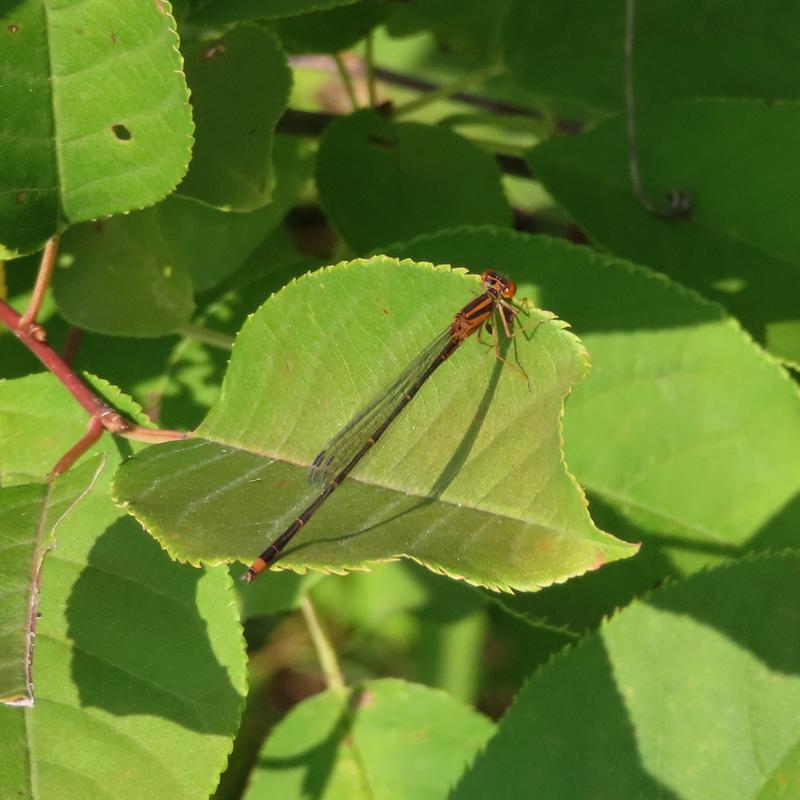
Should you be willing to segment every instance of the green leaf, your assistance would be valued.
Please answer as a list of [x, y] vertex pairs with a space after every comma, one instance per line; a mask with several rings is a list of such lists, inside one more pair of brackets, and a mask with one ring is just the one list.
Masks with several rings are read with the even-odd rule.
[[27, 484], [0, 489], [0, 583], [4, 589], [0, 602], [0, 617], [4, 623], [0, 643], [0, 702], [20, 706], [32, 706], [34, 702], [33, 668], [34, 644], [39, 598], [39, 570], [46, 550], [54, 545], [55, 529], [92, 487], [106, 460], [102, 456], [49, 484]]
[[[796, 4], [782, 0], [771, 0], [756, 6], [727, 0], [675, 0], [669, 4], [637, 3], [635, 26], [635, 82], [638, 102], [642, 105], [699, 97], [798, 98], [798, 86], [791, 73], [800, 55], [798, 42], [785, 34], [800, 24], [800, 10]], [[506, 21], [506, 62], [519, 83], [536, 95], [584, 102], [592, 106], [614, 110], [624, 109], [623, 47], [625, 27], [625, 6], [613, 0], [592, 3], [578, 10], [558, 0], [516, 1]]]
[[412, 797], [419, 800], [443, 799], [452, 785], [494, 730], [492, 722], [442, 692], [392, 679], [369, 681], [348, 693], [330, 690], [299, 703], [270, 735], [262, 751], [245, 798], [251, 800], [279, 797], [349, 798], [353, 800], [389, 800]]
[[167, 2], [140, 3], [135, 0], [88, 0], [79, 4], [61, 0], [28, 0], [7, 4], [0, 14], [0, 28], [3, 44], [0, 48], [0, 107], [5, 108], [0, 127], [0, 257], [37, 250], [49, 236], [69, 224], [143, 207], [165, 197], [183, 176], [189, 160], [192, 124], [174, 25]]
[[313, 167], [313, 155], [306, 143], [286, 137], [276, 138], [277, 182], [273, 203], [257, 211], [241, 214], [220, 211], [176, 194], [150, 208], [98, 223], [75, 226], [62, 237], [58, 266], [52, 285], [60, 311], [72, 324], [109, 335], [155, 337], [173, 332], [188, 322], [194, 309], [193, 292], [209, 289], [239, 269], [259, 244], [276, 228], [307, 183]]
[[[669, 573], [669, 563], [681, 570], [695, 569], [718, 558], [740, 554], [750, 547], [788, 546], [800, 524], [800, 454], [795, 444], [800, 438], [800, 404], [796, 387], [775, 361], [758, 348], [722, 310], [649, 270], [558, 240], [503, 231], [459, 229], [388, 248], [392, 255], [467, 265], [476, 272], [491, 267], [512, 275], [519, 284], [518, 294], [569, 319], [591, 355], [592, 371], [571, 396], [565, 410], [565, 460], [592, 497], [592, 507], [605, 508], [604, 521], [623, 536], [632, 525], [646, 541], [640, 557], [625, 565], [616, 565], [608, 573], [639, 569], [652, 556], [650, 581]], [[600, 604], [613, 588], [607, 585], [593, 600]], [[605, 582], [605, 569], [585, 580]], [[556, 586], [553, 597], [570, 589]], [[547, 602], [546, 594], [532, 602]]]
[[276, 37], [264, 28], [250, 24], [244, 24], [226, 32], [222, 38], [185, 44], [183, 49], [196, 126], [194, 153], [189, 171], [179, 189], [180, 193], [202, 201], [221, 209], [245, 212], [261, 208], [271, 200], [273, 187], [272, 152], [274, 129], [287, 104], [292, 78], [285, 56]]
[[221, 24], [250, 19], [268, 19], [294, 16], [353, 4], [358, 0], [271, 0], [267, 3], [262, 0], [193, 0], [192, 20], [204, 24]]
[[[346, 483], [294, 540], [280, 563], [285, 568], [342, 571], [406, 555], [436, 570], [499, 589], [535, 589], [634, 553], [637, 549], [596, 529], [586, 512], [584, 498], [562, 463], [558, 420], [564, 398], [586, 369], [581, 345], [545, 312], [529, 311], [523, 316], [536, 326], [534, 334], [516, 338], [511, 362], [537, 378], [529, 389], [520, 371], [489, 356], [492, 350], [472, 341], [445, 363]], [[151, 448], [126, 463], [116, 477], [116, 495], [174, 557], [194, 562], [249, 561], [317, 495], [307, 481], [306, 468], [334, 432], [421, 351], [478, 289], [475, 280], [447, 269], [377, 257], [322, 270], [287, 286], [250, 319], [238, 337], [222, 393], [192, 441]]]
[[484, 0], [461, 0], [457, 5], [447, 0], [417, 0], [417, 2], [398, 4], [387, 23], [387, 30], [393, 37], [404, 37], [424, 31], [432, 31], [440, 48], [446, 53], [467, 53], [477, 58], [496, 59], [500, 48], [503, 23], [514, 0], [496, 0], [488, 5]]
[[365, 252], [399, 239], [459, 224], [511, 224], [511, 212], [502, 190], [499, 168], [491, 156], [448, 129], [416, 123], [394, 122], [370, 110], [363, 110], [331, 123], [323, 137], [318, 155], [317, 178], [321, 203], [334, 226], [356, 251]]
[[[53, 281], [53, 292], [60, 312], [71, 324], [94, 331], [113, 335], [157, 337], [170, 333], [189, 321], [194, 309], [193, 288], [189, 272], [177, 261], [157, 226], [161, 212], [153, 208], [130, 214], [71, 228], [63, 237]], [[179, 201], [169, 200], [170, 206]]]
[[380, 0], [364, 0], [353, 4], [306, 14], [270, 20], [266, 25], [279, 36], [285, 48], [292, 53], [327, 53], [336, 54], [353, 46], [384, 20], [390, 12], [390, 3]]
[[695, 102], [644, 110], [638, 114], [640, 167], [646, 193], [660, 201], [670, 189], [688, 189], [694, 197], [694, 209], [690, 220], [667, 221], [644, 211], [631, 190], [624, 120], [612, 119], [582, 136], [554, 139], [530, 151], [529, 160], [535, 173], [599, 245], [660, 270], [726, 306], [756, 338], [777, 355], [800, 364], [800, 316], [796, 299], [800, 276], [800, 235], [795, 220], [800, 212], [793, 175], [800, 166], [794, 135], [800, 122], [800, 104], [770, 105], [752, 102]]
[[574, 648], [563, 653], [533, 675], [499, 725], [499, 729], [452, 794], [454, 800], [495, 797], [499, 785], [505, 797], [589, 798], [670, 798], [676, 800], [749, 800], [783, 768], [784, 757], [800, 743], [800, 556], [796, 552], [748, 559], [670, 585], [631, 605]]
[[[189, 799], [208, 795], [216, 784], [238, 725], [245, 689], [245, 658], [228, 576], [223, 569], [198, 570], [174, 564], [132, 520], [113, 505], [108, 494], [109, 476], [120, 459], [119, 446], [106, 434], [91, 452], [104, 452], [109, 462], [87, 495], [58, 525], [58, 547], [47, 555], [43, 564], [35, 656], [36, 705], [31, 709], [0, 708], [0, 797], [73, 798], [99, 797], [140, 798], [144, 787], [154, 796]], [[60, 443], [47, 436], [49, 431], [74, 441], [85, 431], [85, 414], [49, 374], [1, 383], [7, 395], [16, 389], [18, 399], [49, 395], [50, 403], [42, 414], [32, 407], [29, 414], [39, 424], [38, 459], [51, 465], [60, 454]], [[29, 470], [33, 459], [21, 446], [4, 446], [4, 468], [18, 475]], [[64, 481], [76, 480], [93, 466], [90, 462], [72, 469]]]
[[215, 336], [229, 337], [231, 341], [249, 315], [256, 311], [264, 300], [291, 280], [317, 266], [318, 262], [298, 253], [286, 230], [278, 228], [261, 243], [234, 278], [234, 285], [199, 314], [193, 324], [192, 337], [185, 338], [174, 347], [158, 390], [161, 423], [169, 427], [190, 430], [196, 428], [218, 396], [230, 356], [229, 349], [213, 342]]

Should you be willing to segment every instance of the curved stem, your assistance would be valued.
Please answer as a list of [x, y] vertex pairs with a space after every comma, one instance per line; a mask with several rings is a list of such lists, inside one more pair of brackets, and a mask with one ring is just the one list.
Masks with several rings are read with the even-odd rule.
[[634, 44], [635, 0], [626, 0], [625, 36], [624, 47], [624, 86], [627, 128], [629, 176], [633, 192], [642, 206], [652, 214], [669, 219], [689, 216], [691, 209], [691, 197], [688, 192], [681, 190], [671, 190], [667, 196], [668, 204], [665, 209], [651, 201], [644, 191], [640, 177], [635, 110]]
[[367, 35], [366, 40], [365, 55], [366, 79], [369, 103], [372, 108], [378, 106], [377, 98], [376, 79], [374, 66], [374, 31], [371, 30]]
[[313, 606], [309, 598], [304, 596], [300, 604], [300, 608], [307, 626], [328, 687], [337, 690], [344, 690], [346, 685], [333, 647], [323, 631]]
[[44, 249], [34, 289], [27, 309], [20, 319], [18, 324], [23, 327], [28, 327], [35, 323], [51, 279], [55, 264], [59, 241], [59, 234], [54, 234], [47, 242]]
[[338, 73], [344, 85], [345, 90], [352, 105], [353, 110], [357, 110], [359, 106], [354, 84], [343, 58], [340, 54], [335, 54], [334, 59]]

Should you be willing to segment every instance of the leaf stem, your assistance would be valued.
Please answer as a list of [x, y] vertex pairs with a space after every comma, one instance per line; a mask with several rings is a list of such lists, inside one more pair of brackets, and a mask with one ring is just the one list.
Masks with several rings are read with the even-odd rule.
[[357, 110], [359, 106], [354, 83], [341, 54], [337, 53], [333, 57], [336, 65], [337, 71], [344, 85], [345, 90], [352, 105], [353, 111]]
[[152, 443], [188, 438], [192, 434], [165, 429], [149, 429], [129, 422], [89, 388], [47, 342], [44, 328], [34, 321], [22, 326], [23, 317], [4, 301], [0, 299], [0, 319], [11, 331], [66, 388], [90, 416], [89, 431], [59, 460], [52, 473], [59, 474], [69, 468], [99, 437], [98, 427], [130, 439]]
[[374, 31], [370, 30], [366, 37], [365, 50], [366, 82], [370, 107], [377, 107], [377, 95], [374, 56]]
[[469, 85], [481, 82], [502, 73], [503, 67], [498, 64], [492, 64], [463, 76], [449, 84], [442, 85], [431, 90], [409, 102], [396, 106], [393, 114], [397, 117], [417, 111], [434, 102], [448, 98], [459, 93]]
[[636, 119], [634, 58], [635, 22], [635, 0], [626, 0], [625, 17], [624, 62], [624, 88], [627, 134], [629, 177], [633, 193], [643, 208], [653, 215], [668, 219], [686, 218], [691, 215], [692, 201], [690, 193], [684, 190], [674, 189], [667, 192], [667, 204], [664, 208], [651, 200], [644, 191], [640, 175]]
[[24, 314], [20, 318], [18, 326], [28, 328], [35, 324], [45, 295], [51, 280], [59, 245], [59, 234], [54, 234], [47, 242], [43, 252], [35, 285], [28, 307]]
[[185, 336], [207, 345], [228, 351], [232, 350], [235, 338], [227, 334], [209, 329], [199, 325], [195, 325], [190, 323], [180, 327], [179, 332]]
[[308, 597], [304, 596], [301, 601], [300, 608], [307, 626], [328, 687], [335, 690], [343, 691], [346, 685], [333, 647], [323, 631], [312, 603]]

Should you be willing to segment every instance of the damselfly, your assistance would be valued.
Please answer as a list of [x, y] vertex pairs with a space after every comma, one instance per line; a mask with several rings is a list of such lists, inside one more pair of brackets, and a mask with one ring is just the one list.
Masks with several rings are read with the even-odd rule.
[[242, 577], [250, 583], [274, 563], [291, 540], [371, 449], [440, 365], [446, 361], [466, 339], [486, 325], [493, 335], [497, 355], [501, 358], [495, 317], [499, 322], [508, 338], [512, 336], [516, 317], [520, 312], [510, 301], [516, 293], [515, 282], [492, 270], [487, 270], [481, 276], [484, 292], [460, 309], [449, 326], [408, 365], [405, 370], [356, 415], [324, 448], [315, 458], [311, 467], [311, 481], [321, 488], [318, 496], [255, 560]]

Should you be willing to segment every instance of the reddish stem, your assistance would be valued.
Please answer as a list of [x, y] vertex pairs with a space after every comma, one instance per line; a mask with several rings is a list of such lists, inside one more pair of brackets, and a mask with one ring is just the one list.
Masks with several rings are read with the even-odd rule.
[[44, 249], [34, 289], [27, 309], [20, 319], [19, 327], [29, 329], [40, 341], [44, 341], [44, 330], [35, 323], [37, 318], [51, 279], [55, 264], [59, 241], [59, 234], [54, 234], [47, 242]]
[[6, 301], [0, 300], [0, 319], [12, 332], [68, 390], [90, 415], [89, 431], [60, 460], [53, 471], [55, 475], [66, 470], [99, 436], [103, 429], [131, 439], [152, 443], [189, 438], [189, 433], [164, 429], [153, 430], [132, 424], [90, 390], [72, 370], [65, 360], [58, 355], [38, 334], [39, 326], [34, 324], [21, 325], [22, 317]]

